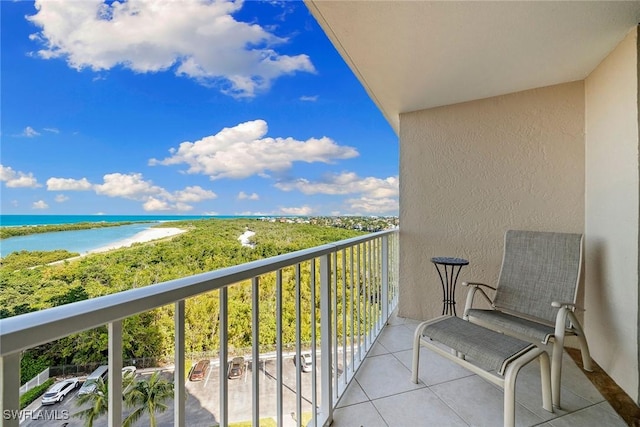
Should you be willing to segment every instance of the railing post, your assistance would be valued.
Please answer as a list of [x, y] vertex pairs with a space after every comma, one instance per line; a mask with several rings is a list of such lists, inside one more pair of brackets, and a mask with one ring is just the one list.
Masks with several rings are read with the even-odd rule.
[[313, 374], [311, 379], [312, 397], [312, 421], [311, 425], [315, 426], [318, 424], [317, 419], [318, 415], [317, 398], [317, 380], [316, 369], [317, 365], [316, 336], [316, 259], [311, 259], [310, 274], [311, 279], [310, 282], [311, 290], [310, 294], [311, 322], [311, 344], [312, 366], [312, 370]]
[[259, 339], [259, 277], [254, 277], [252, 280], [252, 390], [253, 394], [252, 399], [253, 404], [252, 417], [252, 426], [259, 426], [260, 412], [260, 404], [259, 397], [260, 393], [259, 386], [259, 361], [260, 357], [259, 348], [260, 344]]
[[384, 235], [382, 238], [381, 262], [382, 272], [382, 284], [381, 299], [382, 309], [383, 325], [388, 320], [389, 314], [389, 302], [388, 298], [389, 280], [389, 246], [388, 235]]
[[19, 412], [20, 365], [20, 352], [0, 357], [0, 368], [1, 380], [0, 391], [0, 412], [2, 419], [1, 425], [5, 427], [18, 427], [20, 419]]
[[228, 379], [227, 375], [228, 345], [228, 288], [225, 286], [219, 290], [219, 324], [220, 338], [219, 371], [220, 385], [220, 417], [219, 424], [222, 426], [228, 426]]
[[185, 376], [185, 300], [180, 300], [175, 303], [174, 320], [175, 335], [174, 352], [175, 352], [174, 361], [175, 366], [174, 371], [174, 426], [181, 427], [185, 426], [185, 407], [186, 403]]
[[122, 369], [123, 365], [122, 352], [122, 320], [118, 320], [108, 324], [108, 355], [109, 359], [108, 364], [109, 368], [108, 377], [108, 423], [109, 427], [122, 427]]
[[282, 353], [283, 349], [282, 336], [282, 270], [278, 269], [276, 273], [276, 365], [277, 389], [276, 395], [277, 427], [283, 427], [284, 423], [283, 389], [283, 358]]
[[332, 357], [331, 302], [331, 268], [330, 255], [327, 254], [320, 257], [320, 307], [321, 317], [320, 321], [321, 359], [321, 403], [322, 425], [328, 425], [332, 422], [333, 416], [332, 364]]
[[295, 268], [295, 314], [296, 318], [295, 327], [295, 340], [296, 338], [295, 346], [296, 384], [296, 421], [298, 424], [302, 414], [302, 373], [300, 356], [302, 351], [301, 346], [301, 286], [300, 282], [301, 270], [299, 262]]

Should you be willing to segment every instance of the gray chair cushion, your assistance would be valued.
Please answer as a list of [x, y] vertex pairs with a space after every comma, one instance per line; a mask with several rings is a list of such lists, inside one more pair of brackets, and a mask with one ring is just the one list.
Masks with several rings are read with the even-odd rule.
[[469, 316], [481, 321], [491, 324], [492, 328], [503, 331], [510, 331], [527, 336], [542, 343], [547, 344], [550, 337], [554, 335], [555, 327], [532, 321], [496, 310], [470, 309], [467, 313]]
[[552, 301], [565, 302], [575, 302], [578, 282], [580, 272], [582, 235], [578, 234], [508, 230], [505, 236], [504, 258], [494, 302], [496, 308], [525, 314], [530, 317], [542, 319], [553, 324], [558, 310], [551, 305]]
[[441, 343], [462, 353], [471, 361], [486, 370], [495, 372], [502, 375], [510, 362], [535, 346], [531, 343], [484, 328], [456, 317], [449, 317], [424, 327], [423, 335]]

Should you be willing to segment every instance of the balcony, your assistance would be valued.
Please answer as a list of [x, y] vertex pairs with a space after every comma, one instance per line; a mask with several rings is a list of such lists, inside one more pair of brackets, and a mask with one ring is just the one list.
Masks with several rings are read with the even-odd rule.
[[[83, 330], [105, 324], [109, 325], [109, 384], [119, 384], [122, 364], [122, 318], [168, 304], [175, 305], [175, 364], [164, 371], [171, 372], [176, 386], [172, 409], [158, 417], [159, 425], [225, 425], [248, 420], [256, 426], [271, 418], [279, 426], [302, 424], [343, 426], [360, 425], [374, 426], [413, 425], [502, 425], [502, 393], [500, 389], [426, 349], [422, 349], [419, 385], [410, 382], [411, 347], [416, 321], [400, 318], [395, 313], [397, 298], [398, 230], [377, 233], [178, 280], [2, 320], [0, 331], [2, 383], [1, 414], [10, 413], [18, 407], [20, 351]], [[626, 425], [568, 355], [563, 376], [563, 409], [553, 414], [542, 411], [538, 367], [533, 363], [522, 371], [517, 382], [517, 425], [548, 425], [621, 426]], [[252, 338], [254, 343], [260, 342], [260, 311], [266, 309], [258, 303], [262, 278], [275, 274], [277, 332], [272, 351], [267, 352], [264, 345], [254, 345], [246, 356], [248, 364], [241, 381], [228, 379], [225, 366], [233, 354], [228, 347], [227, 288], [243, 281], [251, 281], [253, 304]], [[186, 381], [184, 339], [185, 328], [184, 307], [186, 298], [219, 289], [221, 331], [220, 352], [211, 369], [217, 373], [200, 387]], [[281, 340], [283, 324], [283, 283], [289, 280], [295, 282], [296, 342], [289, 346]], [[110, 412], [98, 420], [98, 425], [121, 426], [123, 413], [120, 387], [109, 389]], [[289, 363], [303, 352], [311, 354], [311, 375]], [[314, 325], [311, 343], [303, 343], [300, 338], [303, 324]], [[310, 306], [318, 307], [305, 318], [301, 295], [308, 297]], [[16, 426], [21, 424], [17, 418], [4, 416], [3, 426]], [[199, 394], [203, 389], [208, 395], [206, 402]], [[69, 425], [80, 425], [80, 420], [72, 419]]]
[[[333, 415], [333, 427], [353, 426], [356, 419], [358, 424], [369, 427], [402, 426], [466, 426], [470, 425], [489, 426], [502, 426], [503, 396], [501, 389], [425, 348], [421, 348], [419, 384], [413, 384], [410, 380], [413, 333], [418, 321], [397, 317], [394, 312], [372, 347], [355, 377], [338, 403]], [[562, 397], [562, 409], [552, 414], [542, 409], [541, 388], [538, 365], [535, 361], [523, 368], [518, 377], [516, 391], [516, 426], [591, 426], [595, 427], [627, 425], [566, 352], [563, 364]]]
[[[192, 405], [201, 405], [196, 412], [204, 416], [206, 425], [227, 425], [241, 420], [258, 426], [264, 418], [276, 419], [278, 425], [285, 425], [295, 419], [316, 425], [324, 425], [330, 422], [334, 407], [386, 323], [398, 300], [398, 230], [389, 230], [171, 281], [5, 319], [0, 322], [0, 411], [5, 427], [19, 426], [19, 386], [20, 356], [22, 351], [85, 330], [107, 324], [109, 335], [108, 414], [99, 419], [99, 425], [121, 426], [125, 409], [122, 403], [122, 377], [123, 319], [164, 306], [173, 307], [175, 341], [173, 367], [174, 397], [171, 417], [162, 416], [162, 423], [179, 426], [198, 425], [203, 421], [190, 418], [195, 416]], [[216, 291], [219, 298], [219, 312], [210, 314], [219, 324], [219, 352], [213, 365], [217, 366], [217, 384], [208, 386], [206, 392], [217, 396], [210, 406], [187, 390], [185, 342], [185, 303], [190, 297]], [[252, 347], [248, 350], [230, 348], [228, 339], [233, 321], [228, 315], [228, 288], [240, 284], [250, 285]], [[226, 374], [228, 361], [240, 352], [248, 362], [243, 384], [229, 379]], [[302, 352], [311, 354], [311, 369], [316, 375], [305, 373], [285, 363], [295, 356], [297, 361]], [[296, 343], [283, 343], [283, 328], [295, 328]], [[261, 320], [261, 312], [275, 311], [276, 325], [265, 325]], [[309, 342], [303, 333], [304, 328], [311, 333]], [[74, 417], [69, 423], [79, 423]]]

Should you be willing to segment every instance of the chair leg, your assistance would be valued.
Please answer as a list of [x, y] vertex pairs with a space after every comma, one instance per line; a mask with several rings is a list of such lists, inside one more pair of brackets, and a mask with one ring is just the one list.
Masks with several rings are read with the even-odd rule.
[[573, 312], [567, 312], [572, 325], [577, 332], [577, 336], [580, 345], [583, 364], [583, 369], [586, 371], [591, 372], [593, 371], [592, 362], [589, 349], [584, 331], [581, 326]]
[[421, 340], [424, 329], [428, 322], [428, 321], [422, 323], [418, 325], [414, 334], [413, 352], [412, 363], [412, 374], [411, 379], [413, 383], [418, 383], [419, 356], [421, 344]]
[[541, 377], [543, 408], [548, 411], [553, 413], [552, 398], [552, 394], [550, 382], [550, 377], [549, 356], [544, 350], [537, 348], [520, 357], [508, 366], [505, 373], [503, 386], [504, 390], [504, 406], [503, 410], [504, 422], [504, 427], [512, 427], [515, 425], [516, 391], [516, 379], [519, 372], [522, 367], [537, 358], [539, 360], [541, 368]]
[[554, 407], [560, 408], [561, 394], [561, 385], [562, 362], [564, 347], [564, 343], [566, 323], [566, 319], [570, 312], [566, 306], [562, 306], [559, 310], [556, 316], [555, 332], [553, 339], [553, 345], [551, 365], [551, 377], [552, 399]]
[[505, 376], [504, 389], [504, 406], [503, 411], [504, 423], [504, 427], [515, 427], [515, 387], [516, 377], [519, 370], [508, 370]]
[[553, 412], [552, 399], [551, 385], [550, 364], [549, 356], [546, 352], [542, 352], [539, 357], [541, 380], [542, 392], [543, 408], [549, 412]]

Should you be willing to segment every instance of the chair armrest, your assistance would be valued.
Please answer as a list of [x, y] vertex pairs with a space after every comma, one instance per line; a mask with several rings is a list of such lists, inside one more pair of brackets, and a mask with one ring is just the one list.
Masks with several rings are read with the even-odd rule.
[[571, 302], [561, 302], [553, 301], [551, 304], [552, 306], [556, 308], [565, 307], [571, 310], [575, 309], [576, 307], [575, 303]]
[[462, 285], [470, 287], [466, 299], [464, 312], [463, 317], [466, 320], [468, 320], [468, 310], [472, 308], [475, 295], [478, 290], [483, 297], [492, 307], [493, 303], [492, 300], [482, 288], [482, 287], [486, 287], [495, 291], [496, 288], [482, 283], [474, 282], [463, 282]]
[[462, 282], [462, 285], [465, 286], [476, 287], [480, 287], [480, 286], [489, 288], [495, 291], [496, 289], [496, 288], [486, 284], [478, 282]]

